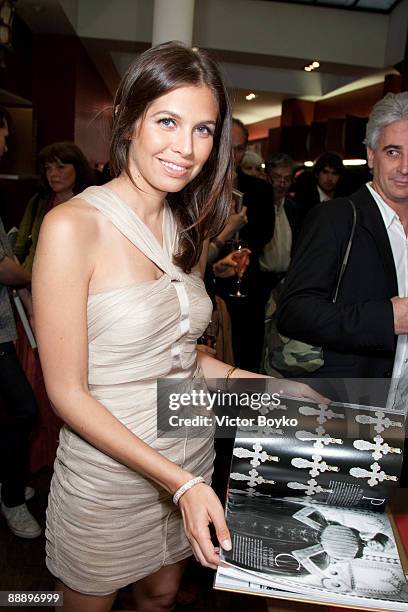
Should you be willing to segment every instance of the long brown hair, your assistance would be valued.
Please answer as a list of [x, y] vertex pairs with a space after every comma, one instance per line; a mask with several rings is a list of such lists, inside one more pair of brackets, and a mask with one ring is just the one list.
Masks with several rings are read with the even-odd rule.
[[228, 97], [224, 83], [217, 65], [205, 51], [193, 50], [180, 42], [168, 42], [149, 49], [140, 55], [130, 67], [122, 80], [115, 97], [113, 124], [110, 151], [111, 174], [116, 177], [125, 172], [134, 184], [129, 168], [128, 155], [130, 142], [129, 137], [137, 120], [145, 114], [149, 105], [157, 98], [180, 86], [189, 85], [206, 86], [211, 89], [218, 104], [219, 111], [213, 139], [213, 147], [209, 157], [199, 174], [179, 192], [168, 194], [167, 200], [175, 215], [179, 230], [179, 250], [173, 260], [186, 272], [190, 272], [199, 260], [204, 240], [218, 234], [224, 226], [230, 207], [232, 181], [231, 114]]

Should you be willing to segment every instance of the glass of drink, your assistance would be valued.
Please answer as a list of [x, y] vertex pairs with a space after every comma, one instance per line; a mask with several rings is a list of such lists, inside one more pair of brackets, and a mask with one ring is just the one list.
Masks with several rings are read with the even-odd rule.
[[233, 286], [229, 294], [232, 297], [242, 298], [247, 296], [246, 292], [242, 288], [242, 280], [249, 262], [249, 258], [247, 249], [248, 247], [246, 241], [239, 239], [230, 240], [230, 251], [232, 254], [234, 260], [237, 264], [236, 272], [236, 276], [234, 280]]
[[216, 343], [217, 337], [219, 330], [219, 324], [218, 315], [216, 311], [214, 311], [211, 319], [207, 327], [201, 337], [199, 338], [198, 343], [202, 344], [214, 349], [216, 348]]

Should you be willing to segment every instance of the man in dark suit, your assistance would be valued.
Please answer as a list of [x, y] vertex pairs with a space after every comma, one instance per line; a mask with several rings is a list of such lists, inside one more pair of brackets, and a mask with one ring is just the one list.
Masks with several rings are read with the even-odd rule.
[[374, 107], [367, 125], [366, 140], [369, 167], [374, 179], [350, 196], [356, 207], [357, 223], [349, 259], [340, 287], [337, 302], [333, 303], [333, 295], [352, 227], [353, 210], [346, 197], [315, 206], [307, 217], [297, 244], [278, 307], [277, 315], [278, 329], [282, 334], [323, 348], [324, 365], [313, 374], [318, 377], [335, 378], [408, 378], [408, 264], [407, 245], [408, 223], [408, 91], [400, 94], [389, 94]]
[[248, 143], [248, 132], [244, 125], [240, 120], [233, 118], [232, 132], [233, 150], [235, 166], [235, 187], [244, 194], [243, 203], [247, 208], [247, 213], [248, 223], [240, 230], [240, 238], [247, 241], [253, 255], [251, 259], [251, 266], [257, 261], [265, 245], [273, 235], [275, 218], [275, 212], [273, 204], [273, 200], [274, 194], [273, 189], [267, 181], [246, 174], [241, 170], [240, 165]]
[[334, 198], [347, 193], [342, 188], [342, 178], [345, 170], [342, 159], [337, 153], [331, 152], [324, 152], [315, 161], [312, 171], [304, 171], [297, 179], [295, 185], [295, 199], [298, 206], [300, 220], [303, 222], [309, 211], [317, 204], [329, 201]]
[[[235, 175], [234, 186], [244, 194], [243, 203], [247, 208], [246, 214], [248, 223], [240, 230], [240, 238], [246, 241], [251, 252], [250, 264], [244, 278], [245, 288], [247, 297], [241, 299], [230, 296], [230, 284], [217, 280], [217, 290], [226, 302], [231, 316], [233, 348], [236, 365], [241, 368], [254, 371], [259, 371], [263, 341], [264, 321], [264, 309], [268, 294], [264, 285], [261, 280], [262, 275], [259, 268], [259, 258], [265, 245], [273, 235], [275, 216], [273, 202], [273, 188], [269, 183], [261, 179], [244, 174], [239, 167], [248, 143], [248, 133], [243, 123], [234, 117], [232, 127], [232, 138], [235, 167]], [[221, 252], [221, 256], [226, 253]]]

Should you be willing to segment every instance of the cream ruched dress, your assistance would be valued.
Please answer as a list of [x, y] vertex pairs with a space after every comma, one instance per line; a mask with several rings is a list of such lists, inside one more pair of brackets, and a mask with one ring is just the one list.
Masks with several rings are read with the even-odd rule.
[[[156, 379], [162, 377], [192, 378], [196, 372], [196, 340], [206, 327], [211, 315], [212, 306], [198, 272], [185, 274], [171, 262], [177, 241], [177, 228], [170, 209], [166, 203], [163, 218], [163, 248], [140, 218], [108, 187], [90, 187], [79, 196], [106, 216], [119, 231], [164, 272], [158, 280], [148, 281], [88, 296], [89, 392], [130, 430], [158, 451], [195, 475], [201, 475], [210, 482], [214, 455], [211, 431], [206, 439], [194, 437], [186, 428], [177, 439], [156, 437]], [[47, 568], [72, 589], [89, 595], [105, 595], [190, 555], [191, 550], [184, 532], [180, 513], [174, 506], [168, 493], [159, 486], [96, 449], [65, 425], [61, 431], [60, 440], [51, 487], [47, 512]]]

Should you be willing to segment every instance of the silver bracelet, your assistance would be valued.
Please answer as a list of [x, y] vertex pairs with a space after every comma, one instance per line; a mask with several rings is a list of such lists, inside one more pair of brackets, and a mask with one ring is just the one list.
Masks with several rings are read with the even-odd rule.
[[203, 477], [199, 476], [192, 479], [183, 484], [179, 489], [177, 489], [173, 496], [173, 504], [178, 505], [179, 500], [183, 494], [193, 487], [197, 484], [201, 483], [205, 483], [205, 479]]

